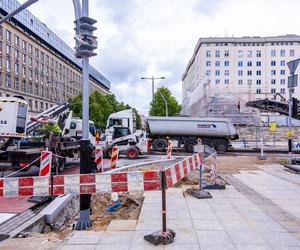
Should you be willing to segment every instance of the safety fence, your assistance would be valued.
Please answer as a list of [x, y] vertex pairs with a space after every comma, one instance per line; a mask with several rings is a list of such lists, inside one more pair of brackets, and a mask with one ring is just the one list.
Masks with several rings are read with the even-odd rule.
[[[101, 173], [83, 174], [65, 175], [51, 176], [4, 178], [0, 179], [0, 197], [13, 197], [39, 195], [61, 195], [71, 193], [87, 194], [113, 192], [141, 192], [161, 189], [161, 170], [151, 170], [149, 171], [133, 171], [129, 172]], [[192, 171], [197, 168], [199, 168], [202, 163], [202, 153], [196, 153], [175, 164], [162, 170], [165, 174], [167, 188], [172, 186], [186, 176]]]

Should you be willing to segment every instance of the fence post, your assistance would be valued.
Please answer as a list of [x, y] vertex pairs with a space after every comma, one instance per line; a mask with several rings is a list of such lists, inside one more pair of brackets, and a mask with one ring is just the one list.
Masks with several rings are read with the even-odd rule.
[[160, 171], [160, 186], [162, 193], [162, 231], [157, 231], [151, 234], [147, 235], [144, 236], [144, 239], [152, 244], [157, 245], [161, 244], [165, 245], [169, 244], [173, 242], [176, 234], [173, 230], [167, 228], [166, 213], [166, 196], [167, 184], [166, 175], [165, 171]]

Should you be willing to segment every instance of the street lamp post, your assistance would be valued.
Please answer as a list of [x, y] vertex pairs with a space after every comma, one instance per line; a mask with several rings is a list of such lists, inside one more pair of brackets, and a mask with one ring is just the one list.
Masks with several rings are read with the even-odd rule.
[[158, 91], [165, 103], [165, 112], [167, 118], [168, 116], [168, 104], [165, 98], [159, 89], [156, 91]]
[[141, 77], [142, 80], [152, 80], [152, 102], [154, 99], [154, 81], [160, 79], [165, 79], [165, 77], [157, 77], [151, 76], [153, 77]]

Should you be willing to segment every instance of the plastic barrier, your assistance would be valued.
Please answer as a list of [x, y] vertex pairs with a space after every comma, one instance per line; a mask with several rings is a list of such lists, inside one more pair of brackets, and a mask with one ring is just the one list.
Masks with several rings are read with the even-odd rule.
[[111, 168], [114, 169], [115, 169], [117, 164], [119, 151], [117, 146], [115, 146], [112, 148], [111, 159]]
[[172, 145], [169, 141], [168, 143], [167, 152], [167, 159], [171, 159], [172, 149]]
[[51, 171], [52, 159], [52, 152], [48, 151], [42, 151], [41, 154], [40, 167], [39, 176], [50, 176]]
[[95, 154], [95, 159], [97, 170], [98, 173], [102, 173], [103, 171], [103, 151], [101, 146], [100, 145], [96, 145]]
[[[63, 175], [48, 177], [26, 177], [8, 178], [0, 179], [0, 197], [13, 197], [39, 195], [61, 195], [69, 193], [89, 194], [96, 193], [121, 192], [139, 192], [155, 190], [160, 190], [160, 170], [152, 170], [150, 171], [145, 171], [119, 172], [115, 173], [87, 174]], [[202, 153], [197, 153], [169, 167], [164, 170], [166, 177], [167, 187], [170, 187], [189, 174], [193, 170], [200, 167], [202, 163]]]

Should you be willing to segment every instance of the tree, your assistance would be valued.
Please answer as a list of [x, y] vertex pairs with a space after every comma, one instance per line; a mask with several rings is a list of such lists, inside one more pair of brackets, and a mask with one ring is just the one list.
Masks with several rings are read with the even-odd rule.
[[150, 106], [150, 110], [149, 115], [154, 116], [166, 116], [166, 111], [165, 102], [162, 97], [161, 94], [165, 98], [167, 103], [168, 109], [168, 116], [174, 116], [179, 114], [181, 110], [181, 106], [174, 97], [169, 89], [165, 87], [160, 87], [162, 88], [158, 88], [154, 95], [154, 100], [151, 101]]
[[[126, 109], [132, 109], [129, 105], [122, 102], [118, 102], [114, 94], [103, 95], [95, 90], [89, 97], [89, 112], [90, 120], [94, 121], [95, 125], [100, 129], [104, 129], [109, 115], [112, 113], [120, 111]], [[80, 96], [73, 97], [69, 99], [70, 107], [73, 112], [75, 116], [82, 118], [82, 95], [78, 95]], [[133, 109], [136, 114], [137, 122], [137, 129], [141, 128], [141, 118], [136, 109]]]

